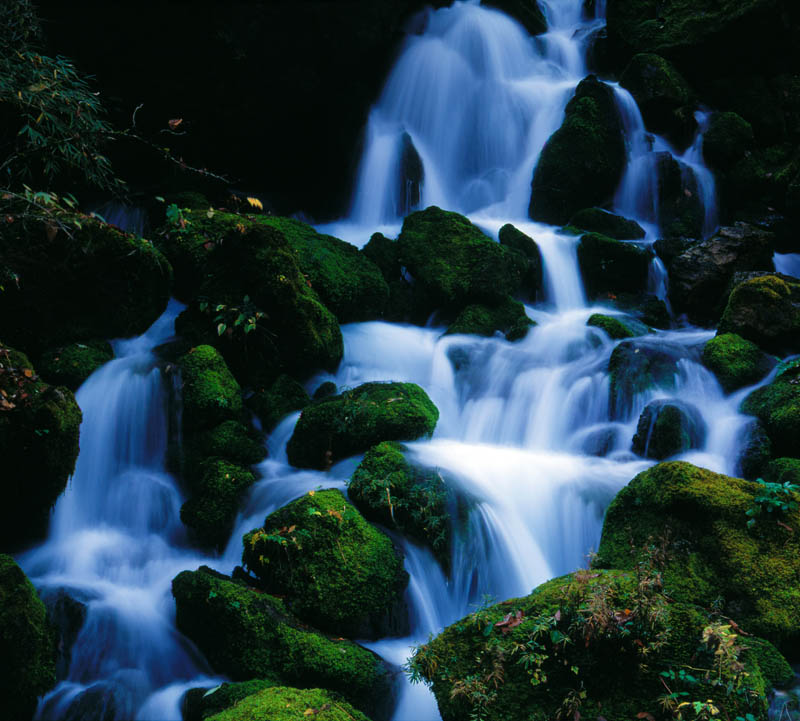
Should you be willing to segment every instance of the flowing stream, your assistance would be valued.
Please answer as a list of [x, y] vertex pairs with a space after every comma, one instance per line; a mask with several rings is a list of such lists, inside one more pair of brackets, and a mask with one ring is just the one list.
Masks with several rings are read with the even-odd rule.
[[[399, 537], [410, 578], [408, 593], [412, 635], [367, 644], [391, 662], [402, 666], [413, 646], [474, 609], [488, 596], [496, 600], [527, 594], [540, 582], [583, 566], [599, 540], [604, 510], [619, 488], [652, 463], [630, 449], [640, 413], [650, 400], [673, 398], [695, 409], [706, 429], [696, 448], [679, 457], [720, 472], [735, 474], [737, 447], [749, 421], [736, 411], [748, 388], [727, 397], [699, 360], [702, 346], [714, 333], [689, 327], [650, 334], [634, 342], [666, 359], [673, 371], [663, 385], [610, 402], [608, 360], [617, 343], [585, 323], [593, 312], [619, 313], [587, 303], [577, 266], [576, 239], [527, 219], [531, 174], [545, 141], [559, 126], [577, 83], [585, 76], [587, 39], [603, 24], [604, 3], [596, 2], [598, 17], [584, 18], [582, 0], [541, 0], [550, 31], [534, 40], [505, 14], [467, 1], [427, 14], [422, 33], [410, 36], [368, 121], [366, 146], [349, 217], [324, 229], [361, 246], [376, 229], [396, 236], [405, 213], [434, 204], [463, 213], [493, 237], [506, 221], [535, 238], [543, 253], [546, 298], [525, 310], [538, 323], [522, 341], [442, 335], [442, 328], [371, 322], [344, 326], [345, 356], [336, 374], [318, 374], [307, 383], [310, 392], [327, 379], [342, 389], [373, 380], [410, 381], [424, 387], [441, 412], [433, 439], [407, 444], [411, 461], [439, 470], [472, 510], [454, 542], [451, 578], [444, 576], [430, 552]], [[269, 458], [259, 468], [261, 477], [245, 501], [226, 551], [214, 559], [190, 549], [179, 519], [181, 491], [164, 467], [168, 430], [168, 375], [157, 361], [152, 349], [169, 338], [179, 306], [173, 305], [142, 338], [115, 343], [117, 358], [96, 372], [76, 394], [84, 413], [80, 455], [74, 479], [54, 510], [48, 541], [18, 559], [44, 596], [66, 591], [86, 615], [59, 684], [39, 705], [39, 718], [179, 719], [180, 698], [188, 687], [218, 683], [199, 652], [175, 630], [170, 581], [178, 572], [207, 563], [228, 574], [241, 560], [241, 534], [262, 523], [266, 514], [313, 488], [345, 486], [359, 459], [344, 460], [326, 473], [294, 470], [286, 461], [285, 447], [299, 414], [286, 418], [269, 437]], [[642, 222], [650, 244], [659, 233], [654, 152], [674, 152], [704, 199], [706, 234], [716, 225], [713, 178], [702, 163], [702, 136], [680, 157], [663, 139], [647, 135], [633, 97], [617, 86], [614, 90], [627, 135], [629, 163], [615, 201], [616, 209]], [[394, 721], [435, 721], [439, 716], [431, 693], [402, 681]], [[667, 289], [663, 266], [654, 261], [651, 286], [663, 298]]]

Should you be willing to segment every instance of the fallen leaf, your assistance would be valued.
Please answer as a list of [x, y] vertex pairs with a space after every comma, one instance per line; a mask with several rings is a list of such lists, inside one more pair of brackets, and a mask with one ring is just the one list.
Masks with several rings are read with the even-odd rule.
[[182, 124], [183, 120], [182, 118], [178, 118], [174, 119], [170, 119], [168, 122], [168, 125], [170, 129], [174, 131], [175, 130]]

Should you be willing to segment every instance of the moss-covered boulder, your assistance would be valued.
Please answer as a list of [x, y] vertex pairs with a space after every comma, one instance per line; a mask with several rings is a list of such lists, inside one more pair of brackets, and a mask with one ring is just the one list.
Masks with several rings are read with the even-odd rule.
[[306, 721], [311, 716], [319, 721], [370, 721], [367, 717], [348, 703], [338, 695], [321, 689], [299, 689], [287, 687], [271, 687], [246, 697], [237, 702], [230, 708], [208, 717], [209, 721]]
[[543, 281], [543, 263], [540, 250], [535, 240], [509, 223], [500, 228], [498, 237], [500, 244], [519, 252], [527, 259], [527, 270], [523, 277], [521, 291], [533, 300], [541, 293]]
[[660, 135], [664, 135], [678, 147], [686, 148], [691, 141], [696, 125], [693, 114], [692, 93], [685, 79], [672, 63], [659, 55], [652, 53], [640, 53], [633, 56], [620, 77], [620, 85], [632, 94], [640, 110], [647, 129]]
[[351, 477], [348, 486], [348, 496], [366, 518], [390, 528], [396, 528], [406, 535], [430, 547], [439, 562], [445, 570], [449, 570], [452, 528], [451, 513], [454, 502], [453, 494], [437, 470], [415, 467], [408, 462], [403, 454], [403, 446], [393, 442], [383, 442], [370, 449]]
[[677, 360], [674, 355], [664, 349], [641, 340], [634, 341], [626, 340], [617, 346], [610, 357], [608, 369], [610, 375], [609, 392], [609, 406], [612, 418], [625, 418], [632, 410], [636, 396], [652, 388], [657, 387], [668, 390], [674, 387], [677, 370]]
[[94, 219], [81, 218], [81, 229], [71, 228], [69, 236], [65, 231], [43, 226], [23, 232], [23, 222], [5, 226], [0, 244], [0, 267], [6, 266], [15, 276], [15, 283], [4, 283], [4, 291], [0, 295], [0, 315], [3, 319], [3, 340], [35, 356], [60, 345], [100, 338], [128, 337], [144, 332], [165, 309], [170, 293], [172, 274], [169, 262], [150, 242]]
[[574, 214], [570, 219], [568, 225], [581, 230], [599, 234], [618, 240], [636, 240], [643, 239], [646, 234], [643, 228], [635, 221], [610, 212], [600, 208], [585, 208]]
[[272, 430], [277, 424], [281, 420], [290, 413], [301, 410], [311, 401], [305, 389], [297, 380], [286, 374], [282, 374], [267, 388], [256, 391], [247, 401], [247, 406], [253, 410], [260, 419], [264, 429], [268, 431]]
[[688, 166], [674, 157], [670, 152], [663, 151], [656, 154], [655, 164], [658, 190], [657, 203], [657, 215], [661, 234], [665, 237], [685, 237], [698, 239], [703, 237], [704, 225], [704, 208], [696, 177]]
[[771, 274], [752, 278], [738, 284], [731, 293], [721, 318], [718, 332], [722, 334], [735, 333], [765, 349], [778, 353], [800, 353], [800, 280], [781, 274]]
[[800, 510], [757, 515], [757, 523], [748, 525], [748, 511], [759, 512], [762, 485], [722, 475], [682, 462], [666, 462], [641, 473], [619, 492], [606, 512], [602, 536], [595, 565], [600, 568], [633, 568], [637, 560], [631, 553], [631, 544], [639, 548], [656, 539], [665, 544], [667, 557], [663, 575], [665, 591], [676, 600], [707, 606], [721, 604], [724, 614], [733, 618], [747, 631], [768, 639], [785, 649], [795, 648], [800, 634], [800, 597], [797, 593], [797, 580], [800, 575], [800, 542], [794, 529], [800, 528]]
[[[532, 721], [599, 716], [610, 721], [626, 721], [640, 717], [665, 721], [673, 715], [662, 706], [665, 680], [671, 691], [707, 702], [731, 717], [748, 713], [760, 721], [767, 721], [766, 675], [760, 666], [762, 647], [737, 634], [731, 626], [710, 617], [703, 609], [669, 600], [659, 582], [657, 570], [643, 565], [639, 577], [619, 570], [581, 571], [546, 582], [524, 598], [511, 599], [471, 614], [445, 629], [439, 636], [418, 648], [410, 663], [412, 674], [431, 685], [444, 721], [458, 721], [472, 717], [495, 721], [526, 718]], [[722, 677], [737, 684], [742, 693], [727, 695], [725, 685], [716, 683], [715, 651], [735, 646]], [[780, 666], [780, 654], [764, 647], [763, 656], [770, 673]]]
[[[754, 226], [739, 222], [733, 226], [720, 228], [712, 238], [694, 244], [673, 259], [669, 266], [670, 299], [676, 312], [686, 312], [690, 319], [701, 324], [709, 324], [718, 320], [724, 308], [724, 292], [736, 272], [773, 269], [771, 241], [773, 235]], [[721, 332], [736, 332], [744, 337], [748, 335], [733, 328], [727, 328]]]
[[9, 549], [18, 548], [45, 534], [49, 513], [73, 472], [79, 449], [79, 433], [82, 415], [73, 395], [67, 388], [47, 385], [37, 375], [26, 355], [0, 344], [0, 456], [3, 460], [3, 470], [0, 482], [4, 500], [0, 508], [0, 548]]
[[775, 361], [751, 342], [734, 333], [723, 333], [708, 341], [703, 348], [702, 360], [704, 365], [715, 374], [723, 389], [728, 393], [761, 380], [774, 367]]
[[279, 599], [251, 588], [239, 581], [234, 581], [204, 566], [194, 572], [184, 571], [173, 580], [172, 592], [176, 602], [176, 623], [178, 628], [198, 646], [214, 669], [236, 681], [248, 681], [255, 678], [273, 679], [291, 685], [308, 688], [324, 688], [340, 693], [358, 708], [372, 715], [384, 717], [391, 704], [390, 674], [382, 660], [371, 652], [348, 640], [330, 638], [297, 620]]
[[361, 252], [379, 268], [389, 288], [390, 299], [385, 315], [385, 320], [421, 323], [428, 319], [430, 304], [425, 294], [415, 294], [415, 287], [400, 260], [400, 251], [398, 242], [388, 238], [380, 233], [374, 233]]
[[243, 563], [259, 577], [267, 591], [284, 597], [290, 610], [308, 622], [328, 631], [352, 637], [378, 638], [391, 630], [402, 631], [405, 623], [402, 595], [408, 580], [401, 557], [388, 537], [370, 525], [337, 489], [308, 493], [266, 517], [263, 528], [255, 529], [244, 537]]
[[[265, 217], [246, 216], [211, 209], [203, 212], [192, 211], [180, 222], [163, 227], [159, 237], [160, 245], [175, 267], [176, 295], [184, 301], [200, 298], [176, 324], [176, 329], [194, 344], [211, 343], [221, 351], [230, 367], [243, 383], [255, 386], [271, 382], [282, 370], [301, 376], [322, 369], [334, 370], [343, 354], [342, 336], [336, 318], [322, 302], [301, 268], [300, 255], [283, 230], [267, 224]], [[226, 326], [219, 332], [220, 321]], [[287, 232], [296, 228], [287, 225]]]
[[241, 390], [222, 357], [214, 347], [202, 345], [193, 348], [179, 359], [178, 364], [181, 372], [182, 386], [183, 417], [184, 425], [189, 429], [210, 427], [224, 421], [238, 418], [242, 410]]
[[414, 384], [404, 383], [367, 383], [335, 396], [321, 399], [305, 407], [287, 446], [288, 460], [294, 466], [324, 469], [333, 463], [356, 453], [363, 452], [384, 440], [412, 440], [432, 434], [440, 413], [422, 388]]
[[730, 170], [738, 163], [753, 146], [754, 138], [752, 126], [739, 115], [732, 111], [713, 113], [708, 127], [703, 136], [703, 156], [708, 166], [716, 172], [726, 172]]
[[656, 400], [651, 402], [645, 407], [640, 416], [632, 443], [633, 451], [644, 457], [661, 460], [693, 448], [701, 447], [706, 434], [706, 425], [696, 408], [687, 404], [675, 401]]
[[447, 329], [446, 334], [470, 334], [484, 336], [491, 336], [498, 332], [503, 334], [507, 340], [512, 341], [520, 340], [526, 336], [531, 326], [536, 324], [526, 314], [523, 304], [508, 297], [503, 301], [495, 305], [472, 304], [465, 307]]
[[777, 376], [771, 383], [756, 390], [745, 399], [741, 406], [741, 412], [756, 416], [763, 424], [772, 444], [773, 453], [777, 456], [799, 456], [798, 441], [800, 437], [800, 366], [793, 366]]
[[41, 373], [50, 383], [63, 385], [74, 391], [93, 373], [104, 364], [113, 359], [114, 354], [109, 342], [101, 340], [95, 340], [84, 343], [74, 343], [49, 350], [43, 354], [38, 364]]
[[605, 293], [615, 294], [620, 292], [641, 293], [646, 289], [648, 276], [649, 258], [648, 252], [634, 244], [621, 241], [596, 233], [586, 233], [580, 240], [577, 251], [579, 266], [587, 294], [592, 298]]
[[647, 334], [649, 330], [646, 325], [632, 318], [625, 316], [612, 316], [594, 313], [590, 316], [585, 325], [599, 328], [606, 332], [611, 339], [618, 340], [634, 337]]
[[294, 219], [265, 216], [263, 222], [281, 232], [296, 253], [298, 266], [327, 308], [335, 314], [340, 323], [369, 320], [383, 317], [389, 298], [389, 289], [378, 267], [353, 245], [334, 237], [318, 233], [310, 225]]
[[612, 197], [620, 181], [626, 162], [626, 154], [621, 121], [615, 102], [613, 90], [590, 74], [578, 85], [574, 96], [567, 105], [565, 119], [560, 128], [549, 138], [542, 151], [533, 175], [529, 214], [534, 220], [563, 225], [578, 211], [585, 208], [603, 204]]
[[226, 420], [211, 428], [189, 433], [183, 438], [181, 472], [190, 479], [203, 475], [202, 464], [208, 458], [212, 457], [222, 459], [241, 466], [252, 466], [262, 461], [267, 454], [261, 435], [237, 420]]
[[518, 252], [495, 242], [484, 234], [466, 218], [456, 213], [445, 211], [434, 206], [411, 214], [404, 220], [402, 231], [397, 241], [399, 262], [408, 269], [414, 280], [415, 305], [430, 312], [437, 309], [457, 311], [468, 303], [496, 303], [517, 292], [528, 267], [527, 260]]
[[282, 685], [279, 681], [274, 679], [255, 679], [244, 682], [226, 682], [214, 688], [200, 687], [190, 689], [185, 695], [182, 702], [182, 714], [184, 721], [202, 721], [232, 707], [244, 699], [265, 689]]
[[10, 719], [32, 719], [37, 703], [37, 699], [55, 685], [56, 636], [47, 618], [45, 607], [31, 583], [17, 564], [10, 556], [0, 554], [0, 659], [0, 688], [4, 696], [4, 715]]

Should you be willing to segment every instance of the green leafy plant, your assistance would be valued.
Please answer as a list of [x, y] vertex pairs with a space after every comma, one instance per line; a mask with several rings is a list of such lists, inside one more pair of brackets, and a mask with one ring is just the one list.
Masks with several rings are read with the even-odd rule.
[[800, 490], [800, 486], [787, 481], [783, 483], [771, 483], [759, 478], [757, 482], [761, 487], [754, 499], [754, 505], [745, 512], [748, 517], [747, 527], [752, 528], [758, 519], [764, 517], [776, 518], [798, 508], [797, 495]]
[[[240, 330], [246, 335], [256, 330], [261, 319], [268, 317], [251, 300], [247, 294], [240, 306], [233, 306], [225, 304], [217, 304], [213, 306], [215, 315], [214, 320], [219, 337], [227, 332], [231, 333]], [[201, 300], [198, 307], [201, 312], [209, 314], [212, 304], [207, 300]]]

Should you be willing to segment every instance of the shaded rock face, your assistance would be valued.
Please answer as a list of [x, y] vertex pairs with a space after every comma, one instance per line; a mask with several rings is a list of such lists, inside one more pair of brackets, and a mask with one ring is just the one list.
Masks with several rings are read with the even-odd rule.
[[610, 358], [608, 369], [610, 374], [609, 395], [609, 406], [612, 418], [619, 419], [624, 418], [631, 412], [637, 395], [656, 387], [667, 389], [674, 388], [678, 358], [663, 347], [651, 345], [643, 340], [625, 340], [615, 348]]
[[578, 212], [570, 218], [569, 225], [582, 230], [598, 233], [619, 240], [634, 240], [643, 239], [646, 234], [643, 228], [635, 221], [615, 214], [600, 208], [586, 208]]
[[661, 152], [657, 154], [658, 198], [658, 218], [662, 234], [666, 237], [678, 237], [701, 238], [703, 233], [704, 211], [695, 176], [688, 167], [678, 161], [669, 152]]
[[529, 213], [533, 219], [554, 224], [565, 224], [573, 214], [584, 208], [601, 205], [611, 198], [619, 183], [626, 163], [626, 154], [621, 121], [615, 102], [613, 90], [591, 74], [579, 84], [574, 96], [567, 105], [564, 123], [550, 138], [543, 149], [532, 178], [532, 192]]
[[767, 350], [782, 354], [800, 352], [800, 280], [780, 274], [766, 274], [745, 280], [734, 287], [720, 321], [719, 333], [735, 333]]
[[542, 289], [543, 277], [543, 266], [541, 252], [535, 240], [509, 223], [500, 228], [498, 237], [500, 244], [519, 252], [527, 259], [528, 268], [523, 277], [521, 290], [531, 299], [535, 299]]
[[578, 262], [587, 295], [592, 298], [605, 293], [643, 293], [647, 285], [649, 253], [637, 245], [613, 239], [598, 233], [588, 233], [581, 238], [577, 250]]
[[670, 299], [676, 312], [685, 312], [694, 323], [707, 324], [715, 322], [722, 312], [721, 299], [735, 272], [751, 270], [769, 270], [773, 268], [771, 242], [771, 234], [744, 223], [737, 223], [733, 226], [720, 228], [712, 238], [695, 244], [672, 260], [669, 267], [670, 287]]
[[715, 112], [712, 116], [708, 127], [703, 137], [703, 155], [708, 167], [717, 172], [726, 172], [732, 169], [745, 155], [752, 147], [754, 140], [753, 130], [750, 124], [735, 112], [725, 112]]
[[402, 145], [400, 161], [400, 187], [397, 196], [399, 200], [399, 204], [396, 210], [399, 217], [404, 217], [409, 213], [418, 208], [420, 203], [422, 185], [424, 181], [424, 165], [410, 135], [406, 132], [402, 137]]
[[737, 462], [737, 474], [749, 480], [754, 480], [764, 475], [772, 456], [772, 443], [762, 423], [755, 418], [744, 430], [740, 439], [740, 452]]
[[705, 423], [696, 408], [682, 402], [658, 400], [648, 404], [641, 414], [632, 443], [633, 451], [645, 457], [662, 460], [687, 450], [701, 447], [706, 433]]

